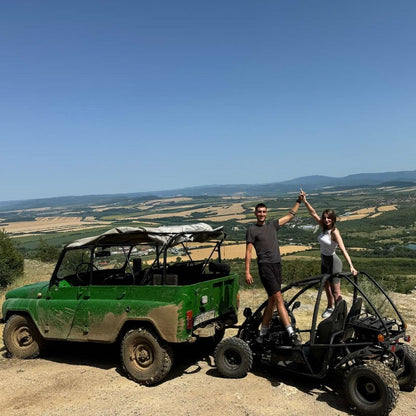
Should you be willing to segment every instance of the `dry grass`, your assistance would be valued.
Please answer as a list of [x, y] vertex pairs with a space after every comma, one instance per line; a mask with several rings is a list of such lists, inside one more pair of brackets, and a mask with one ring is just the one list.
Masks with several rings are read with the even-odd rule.
[[13, 222], [5, 224], [1, 224], [2, 229], [7, 233], [11, 235], [32, 235], [41, 232], [59, 232], [81, 230], [92, 228], [102, 225], [107, 225], [111, 226], [111, 222], [105, 221], [98, 221], [91, 217], [84, 219], [80, 216], [75, 216], [73, 217], [40, 217], [35, 219], [35, 221], [29, 221]]
[[353, 214], [351, 215], [339, 217], [339, 221], [342, 222], [346, 221], [350, 221], [362, 219], [368, 216], [368, 214]]
[[192, 198], [188, 197], [176, 197], [172, 198], [160, 199], [148, 201], [142, 204], [143, 205], [147, 205], [153, 207], [161, 205], [163, 205], [174, 202], [174, 203], [192, 201]]
[[386, 206], [381, 206], [376, 209], [380, 212], [385, 212], [397, 210], [397, 209], [396, 205], [388, 205]]
[[416, 187], [411, 187], [407, 188], [400, 188], [395, 190], [396, 193], [403, 193], [412, 192], [416, 191]]
[[213, 217], [210, 217], [204, 218], [204, 221], [221, 222], [231, 220], [240, 220], [245, 219], [245, 215], [243, 214], [232, 214], [228, 215], [217, 215]]
[[349, 215], [340, 216], [339, 221], [348, 221], [357, 220], [368, 217], [369, 218], [374, 218], [380, 215], [385, 212], [396, 210], [398, 208], [394, 205], [385, 205], [387, 206], [373, 207], [365, 208], [349, 213]]
[[47, 281], [50, 280], [55, 264], [51, 263], [44, 263], [39, 261], [33, 260], [25, 260], [24, 267], [24, 272], [23, 276], [12, 284], [5, 288], [0, 289], [0, 304], [2, 304], [5, 298], [5, 293], [10, 290], [23, 286], [43, 281]]
[[[341, 194], [346, 194], [352, 192], [362, 192], [362, 189], [360, 188], [356, 188], [354, 189], [349, 189], [342, 191], [338, 190], [328, 191], [322, 192], [322, 195]], [[312, 194], [310, 195], [315, 195], [313, 194]]]
[[179, 212], [170, 212], [164, 213], [163, 210], [166, 209], [171, 209], [171, 207], [163, 208], [158, 208], [158, 212], [143, 216], [140, 216], [140, 218], [145, 219], [162, 218], [177, 217], [189, 218], [192, 214], [199, 213], [207, 214], [207, 217], [204, 217], [203, 220], [208, 221], [216, 221], [232, 219], [236, 219], [245, 218], [244, 209], [241, 203], [234, 203], [228, 206], [220, 205], [216, 205], [194, 209], [188, 205], [175, 207], [182, 210]]
[[[222, 258], [227, 259], [235, 259], [237, 258], [244, 259], [245, 255], [246, 243], [240, 243], [238, 244], [225, 244], [221, 246], [221, 254]], [[211, 254], [212, 248], [206, 247], [208, 248], [200, 248], [192, 249], [191, 252], [192, 258], [195, 260], [199, 260], [207, 258]], [[285, 246], [280, 246], [280, 250], [282, 255], [305, 251], [310, 249], [312, 246], [302, 246], [289, 245]], [[252, 259], [255, 259], [256, 257], [255, 251], [253, 251]], [[177, 257], [171, 257], [168, 261], [174, 261]]]

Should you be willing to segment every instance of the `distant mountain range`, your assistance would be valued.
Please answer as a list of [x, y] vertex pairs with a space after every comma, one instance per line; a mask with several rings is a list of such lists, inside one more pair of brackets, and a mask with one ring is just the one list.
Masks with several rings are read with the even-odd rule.
[[71, 206], [94, 204], [104, 204], [120, 202], [130, 199], [141, 200], [147, 200], [153, 197], [196, 196], [229, 196], [234, 195], [257, 196], [272, 196], [278, 194], [298, 191], [300, 187], [307, 189], [309, 193], [329, 187], [344, 188], [368, 186], [416, 186], [416, 170], [406, 171], [375, 173], [365, 173], [349, 175], [344, 177], [333, 177], [318, 175], [301, 177], [286, 181], [264, 184], [209, 185], [150, 192], [143, 192], [116, 194], [72, 196], [14, 201], [6, 201], [0, 202], [0, 209], [25, 209], [38, 207]]

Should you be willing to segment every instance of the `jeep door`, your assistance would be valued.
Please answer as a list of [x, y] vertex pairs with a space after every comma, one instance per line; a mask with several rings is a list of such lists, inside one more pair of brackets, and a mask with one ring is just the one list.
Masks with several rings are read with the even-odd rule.
[[127, 317], [126, 293], [131, 289], [134, 278], [128, 260], [130, 249], [118, 246], [111, 246], [104, 249], [94, 249], [91, 271], [91, 284], [85, 287], [78, 304], [69, 336], [69, 340], [83, 340], [105, 342], [114, 342], [119, 331]]
[[69, 336], [69, 340], [80, 340], [106, 342], [114, 342], [119, 331], [127, 317], [126, 305], [124, 299], [128, 288], [120, 286], [108, 286], [90, 285], [86, 290], [80, 301], [75, 313], [72, 327]]
[[76, 313], [81, 301], [88, 296], [91, 266], [90, 267], [91, 251], [83, 247], [82, 249], [68, 250], [63, 253], [59, 261], [52, 277], [49, 289], [44, 298], [40, 299], [38, 303], [38, 312], [41, 331], [46, 338], [58, 339], [63, 340], [68, 339]]
[[44, 299], [40, 299], [38, 303], [38, 313], [40, 329], [45, 338], [62, 340], [66, 340], [70, 332], [75, 314], [78, 307], [85, 288], [83, 287], [61, 286], [60, 284], [51, 286]]

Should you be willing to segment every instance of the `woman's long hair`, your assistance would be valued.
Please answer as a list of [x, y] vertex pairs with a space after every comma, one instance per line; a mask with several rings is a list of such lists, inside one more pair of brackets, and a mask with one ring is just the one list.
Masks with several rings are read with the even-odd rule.
[[[322, 228], [324, 232], [328, 230], [334, 231], [336, 227], [336, 214], [334, 210], [330, 209], [327, 209], [323, 211], [321, 218], [321, 222]], [[325, 217], [327, 217], [331, 219], [332, 221], [331, 225], [332, 224], [331, 228], [328, 227], [325, 221]], [[331, 234], [331, 239], [332, 237], [332, 232]]]

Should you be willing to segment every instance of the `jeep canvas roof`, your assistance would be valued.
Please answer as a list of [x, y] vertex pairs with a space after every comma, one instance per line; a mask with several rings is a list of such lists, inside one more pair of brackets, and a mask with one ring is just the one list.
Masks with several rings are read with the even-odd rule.
[[65, 248], [76, 248], [89, 247], [101, 245], [131, 245], [147, 243], [155, 244], [160, 246], [165, 245], [174, 246], [186, 242], [203, 242], [219, 238], [224, 235], [223, 227], [212, 228], [209, 224], [202, 223], [191, 224], [178, 226], [144, 227], [119, 227], [113, 228], [100, 235], [80, 239], [68, 244]]

